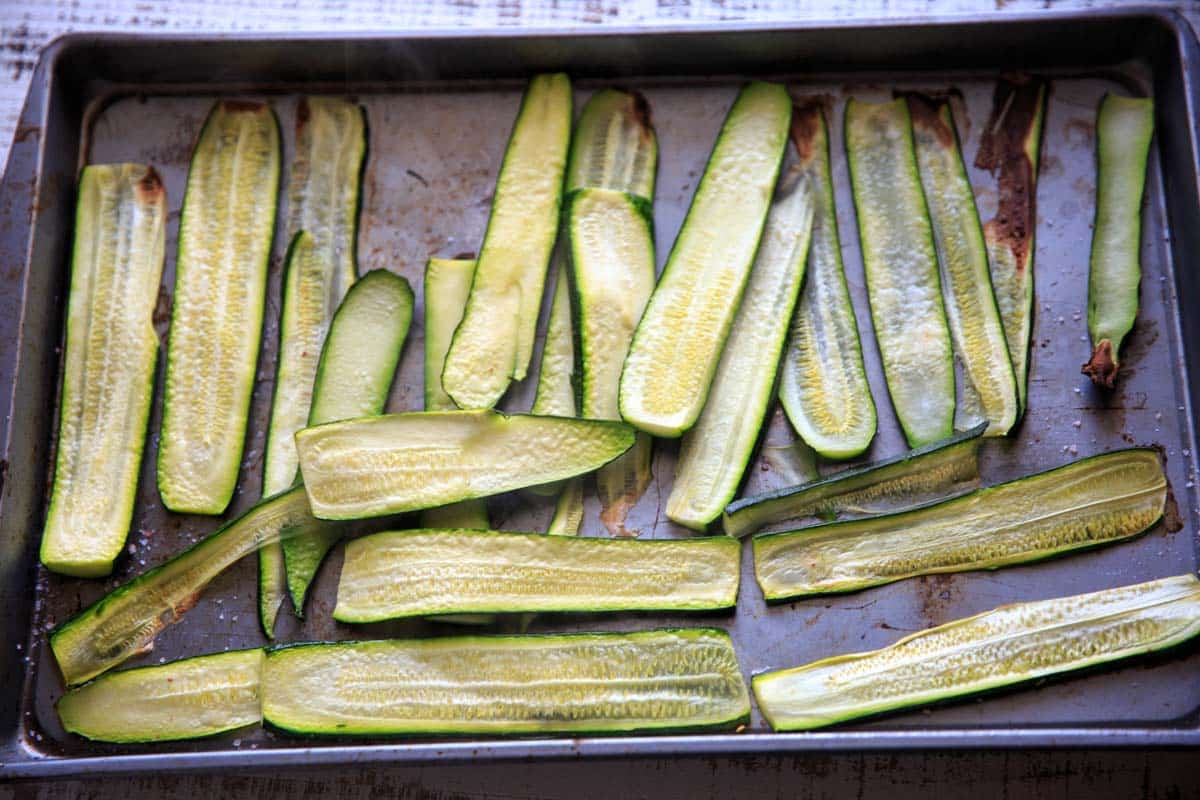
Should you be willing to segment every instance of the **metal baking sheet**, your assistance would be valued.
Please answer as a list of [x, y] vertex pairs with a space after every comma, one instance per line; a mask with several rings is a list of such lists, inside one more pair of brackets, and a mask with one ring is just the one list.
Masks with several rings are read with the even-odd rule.
[[[169, 201], [168, 248], [157, 329], [166, 336], [179, 211], [192, 144], [215, 97], [267, 99], [279, 115], [288, 163], [298, 97], [323, 92], [352, 96], [366, 108], [371, 131], [359, 240], [360, 271], [385, 267], [406, 277], [417, 292], [417, 312], [388, 409], [418, 410], [421, 400], [421, 279], [425, 258], [475, 251], [483, 234], [496, 173], [527, 74], [559, 67], [574, 73], [578, 109], [594, 89], [616, 83], [643, 91], [651, 106], [661, 150], [655, 221], [660, 267], [676, 234], [724, 114], [746, 77], [785, 81], [797, 95], [822, 95], [828, 103], [837, 207], [847, 274], [859, 321], [881, 431], [864, 461], [903, 451], [871, 332], [841, 134], [845, 98], [885, 98], [896, 88], [955, 89], [955, 117], [968, 160], [973, 159], [997, 74], [1013, 67], [1032, 68], [1054, 80], [1046, 115], [1038, 193], [1036, 316], [1028, 413], [1015, 436], [983, 445], [983, 478], [990, 484], [1133, 443], [1160, 447], [1175, 498], [1167, 520], [1134, 541], [1032, 566], [914, 579], [853, 594], [766, 606], [754, 582], [748, 546], [737, 614], [539, 615], [532, 631], [629, 630], [670, 625], [718, 625], [731, 631], [745, 676], [826, 656], [883, 646], [907, 633], [1009, 602], [1082, 592], [1196, 570], [1199, 521], [1193, 418], [1200, 340], [1186, 307], [1198, 297], [1191, 265], [1197, 254], [1194, 40], [1185, 23], [1170, 14], [1137, 12], [1106, 16], [1044, 16], [991, 25], [961, 22], [817, 29], [702, 30], [574, 36], [485, 34], [474, 41], [437, 33], [413, 39], [151, 39], [77, 36], [62, 41], [43, 58], [4, 182], [0, 229], [0, 328], [5, 344], [0, 370], [5, 403], [0, 594], [5, 628], [0, 774], [25, 775], [216, 766], [577, 755], [793, 751], [811, 749], [1200, 743], [1200, 648], [1193, 647], [1028, 689], [801, 734], [771, 734], [756, 708], [747, 730], [698, 736], [436, 740], [302, 739], [256, 727], [199, 742], [130, 747], [92, 744], [62, 731], [52, 706], [63, 690], [44, 633], [119, 584], [168, 558], [256, 501], [275, 361], [283, 240], [275, 239], [264, 344], [239, 489], [228, 514], [221, 519], [168, 514], [156, 497], [154, 466], [161, 408], [156, 405], [128, 551], [103, 582], [62, 578], [35, 565], [48, 485], [75, 173], [81, 164], [132, 161], [154, 164], [164, 179]], [[1143, 221], [1141, 314], [1125, 350], [1120, 388], [1108, 397], [1095, 392], [1078, 368], [1088, 355], [1086, 316], [1087, 267], [1095, 189], [1094, 120], [1098, 100], [1109, 88], [1155, 94], [1159, 109]], [[154, 651], [126, 666], [266, 643], [257, 624], [255, 562], [248, 558], [215, 580], [187, 617], [158, 636]], [[453, 634], [462, 628], [415, 621], [346, 627], [330, 619], [341, 552], [336, 550], [319, 575], [305, 621], [282, 613], [279, 641]], [[651, 539], [689, 535], [660, 513], [671, 484], [676, 446], [658, 443], [652, 485], [628, 522]], [[552, 510], [547, 501], [516, 494], [492, 501], [493, 524], [508, 529], [542, 530]], [[983, 219], [997, 206], [992, 176], [970, 170]], [[749, 488], [776, 486], [782, 479], [759, 457], [750, 468]], [[529, 408], [537, 370], [502, 403], [509, 410]], [[605, 536], [591, 497], [583, 533]], [[789, 429], [777, 413], [769, 438], [784, 442]]]

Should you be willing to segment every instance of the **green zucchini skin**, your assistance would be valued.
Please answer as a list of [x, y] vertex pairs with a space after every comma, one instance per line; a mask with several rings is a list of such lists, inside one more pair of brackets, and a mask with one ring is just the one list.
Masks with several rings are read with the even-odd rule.
[[[223, 100], [215, 105], [203, 127], [192, 158], [180, 222], [179, 245], [164, 389], [163, 416], [157, 467], [159, 492], [166, 508], [179, 513], [220, 514], [227, 508], [238, 478], [261, 339], [267, 271], [272, 242], [280, 171], [280, 135], [276, 116], [267, 104]], [[207, 259], [210, 251], [227, 255], [219, 264]]]
[[906, 511], [757, 536], [753, 541], [756, 577], [767, 600], [774, 601], [803, 595], [853, 591], [921, 575], [996, 568], [1035, 561], [1128, 539], [1145, 531], [1162, 517], [1168, 487], [1155, 450], [1133, 449], [1100, 454], [1048, 471]]
[[752, 682], [758, 704], [771, 727], [778, 731], [809, 730], [848, 720], [956, 698], [1171, 648], [1200, 634], [1200, 580], [1190, 574], [1078, 595], [1002, 606], [978, 615], [913, 633], [880, 650], [832, 657], [800, 667], [756, 675]]
[[414, 530], [380, 533], [352, 540], [347, 546], [333, 617], [340, 622], [361, 623], [435, 614], [568, 611], [709, 610], [732, 608], [736, 602], [740, 571], [740, 543], [726, 536], [681, 540], [651, 540], [557, 536], [534, 533], [457, 530]]
[[793, 109], [791, 136], [800, 169], [810, 182], [814, 205], [811, 240], [806, 267], [806, 277], [790, 326], [789, 337], [779, 371], [779, 398], [792, 425], [806, 444], [825, 458], [837, 460], [852, 458], [864, 453], [874, 437], [877, 425], [877, 412], [867, 379], [855, 314], [844, 275], [830, 164], [829, 138], [822, 100], [810, 100]]
[[943, 304], [937, 258], [927, 206], [919, 177], [907, 104], [901, 99], [883, 103], [870, 103], [851, 98], [845, 108], [845, 140], [872, 318], [892, 404], [910, 447], [917, 447], [946, 438], [953, 433], [955, 386], [951, 341]]
[[68, 691], [55, 705], [64, 729], [94, 741], [120, 743], [140, 743], [196, 739], [261, 723], [259, 685], [266, 653], [260, 648], [193, 657], [162, 664], [109, 673], [83, 686]]
[[728, 536], [743, 537], [766, 525], [791, 519], [822, 516], [845, 512], [878, 514], [887, 506], [872, 505], [891, 497], [903, 499], [923, 495], [931, 492], [944, 493], [959, 483], [979, 480], [977, 455], [986, 422], [972, 429], [904, 454], [859, 467], [851, 468], [795, 486], [740, 499], [726, 506], [723, 516], [723, 527]]
[[[728, 634], [719, 629], [677, 629], [619, 633], [446, 637], [422, 640], [393, 640], [300, 644], [269, 651], [263, 679], [263, 719], [274, 728], [309, 735], [421, 735], [583, 733], [604, 734], [693, 730], [732, 729], [749, 718], [749, 699]], [[564, 678], [571, 684], [570, 709], [564, 707], [562, 692]], [[354, 690], [364, 684], [372, 687], [369, 697]]]
[[165, 257], [166, 199], [164, 186], [153, 168], [135, 164], [85, 166], [81, 176], [75, 221], [54, 481], [40, 549], [40, 561], [53, 572], [80, 577], [98, 577], [109, 574], [126, 541], [131, 522], [152, 401], [159, 340], [151, 324]]
[[1096, 208], [1089, 273], [1088, 325], [1094, 351], [1082, 368], [1097, 387], [1113, 389], [1120, 362], [1120, 346], [1136, 320], [1140, 279], [1141, 212], [1149, 150], [1154, 128], [1154, 100], [1147, 98], [1128, 98], [1108, 93], [1101, 102], [1097, 124], [1097, 154], [1098, 174]]

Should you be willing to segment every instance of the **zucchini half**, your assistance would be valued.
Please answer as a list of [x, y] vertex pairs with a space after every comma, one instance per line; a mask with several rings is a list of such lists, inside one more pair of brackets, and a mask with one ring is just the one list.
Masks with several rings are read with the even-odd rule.
[[182, 659], [164, 664], [131, 669], [107, 674], [88, 684], [71, 690], [58, 700], [56, 707], [64, 729], [92, 740], [119, 743], [137, 743], [200, 738], [261, 722], [260, 681], [265, 655], [261, 647]]
[[791, 137], [798, 159], [798, 168], [808, 179], [814, 207], [811, 237], [804, 284], [790, 326], [789, 337], [779, 371], [779, 398], [791, 423], [806, 444], [828, 459], [848, 459], [865, 452], [876, 432], [877, 413], [866, 376], [855, 313], [849, 295], [843, 268], [830, 164], [828, 129], [821, 101], [811, 100], [793, 110]]
[[267, 270], [273, 236], [280, 167], [280, 139], [276, 116], [267, 104], [223, 100], [212, 108], [192, 156], [180, 224], [175, 287], [167, 352], [162, 425], [157, 467], [158, 487], [166, 508], [180, 513], [219, 514], [226, 509], [237, 483], [261, 338]]
[[353, 519], [429, 508], [471, 498], [483, 497], [572, 477], [592, 471], [629, 449], [634, 440], [634, 429], [620, 422], [525, 415], [507, 415], [488, 410], [404, 413], [328, 424], [303, 430], [296, 435], [303, 478], [315, 515], [330, 519]]
[[443, 388], [460, 408], [490, 408], [501, 398], [511, 381], [524, 379], [531, 358], [547, 269], [557, 235], [564, 175], [571, 132], [572, 100], [570, 81], [564, 73], [534, 76], [525, 92], [499, 175], [491, 212], [465, 311], [446, 355], [442, 379]]
[[883, 649], [824, 659], [801, 667], [760, 674], [752, 682], [758, 705], [772, 728], [779, 731], [814, 729], [850, 719], [960, 697], [1170, 648], [1200, 634], [1200, 580], [1190, 574], [1084, 594], [1004, 606], [909, 635]]
[[921, 575], [996, 568], [1033, 561], [1126, 539], [1145, 531], [1162, 517], [1168, 488], [1156, 450], [1130, 449], [1090, 457], [1055, 469], [980, 490], [945, 501], [897, 513], [821, 525], [795, 531], [757, 536], [753, 541], [756, 577], [767, 600], [779, 600], [802, 595], [852, 591]]
[[665, 508], [669, 519], [693, 529], [704, 530], [735, 495], [756, 444], [773, 397], [780, 357], [804, 274], [814, 210], [811, 187], [807, 176], [797, 170], [784, 177], [768, 214], [757, 256], [706, 402], [697, 424], [683, 436], [673, 487]]
[[733, 728], [749, 718], [749, 699], [728, 633], [715, 629], [676, 629], [623, 633], [450, 637], [422, 640], [386, 640], [288, 646], [268, 652], [263, 681], [263, 716], [274, 727], [303, 734], [470, 734], [609, 733]]
[[40, 559], [50, 571], [82, 577], [97, 577], [109, 574], [126, 541], [132, 516], [152, 399], [158, 342], [152, 323], [164, 260], [166, 216], [165, 188], [153, 168], [135, 164], [85, 166], [80, 181], [71, 272], [54, 482], [40, 550]]
[[702, 610], [729, 608], [735, 606], [740, 572], [740, 543], [726, 536], [686, 540], [648, 540], [597, 538], [489, 531], [417, 530], [374, 534], [348, 543], [333, 617], [340, 622], [365, 623], [389, 619], [436, 614], [563, 611]]
[[1154, 100], [1147, 98], [1129, 98], [1108, 94], [1101, 103], [1097, 124], [1098, 186], [1089, 275], [1088, 326], [1094, 350], [1090, 360], [1081, 367], [1097, 386], [1112, 390], [1119, 368], [1119, 348], [1136, 320], [1140, 279], [1141, 212], [1149, 149], [1154, 127]]
[[908, 108], [903, 98], [880, 104], [851, 99], [847, 103], [845, 113], [845, 139], [872, 318], [892, 404], [910, 447], [917, 447], [943, 439], [954, 433], [955, 381], [951, 342], [943, 304], [931, 224], [919, 176]]
[[618, 402], [622, 418], [652, 435], [675, 438], [694, 425], [702, 409], [757, 252], [787, 140], [792, 105], [785, 86], [754, 81], [742, 89], [727, 116], [660, 279], [637, 326], [621, 376]]

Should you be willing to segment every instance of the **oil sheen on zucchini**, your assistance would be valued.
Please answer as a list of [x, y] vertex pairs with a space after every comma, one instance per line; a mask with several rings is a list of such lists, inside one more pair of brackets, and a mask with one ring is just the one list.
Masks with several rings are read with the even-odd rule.
[[1018, 415], [1018, 396], [1005, 333], [991, 284], [987, 254], [973, 192], [963, 161], [949, 99], [914, 93], [905, 94], [912, 122], [915, 151], [936, 245], [944, 304], [957, 357], [963, 368], [962, 392], [956, 410], [956, 429], [971, 428], [983, 421], [989, 422], [986, 436], [1004, 436], [1015, 423]]
[[754, 694], [764, 715], [774, 730], [810, 730], [846, 720], [968, 695], [1173, 647], [1200, 633], [1200, 580], [1189, 574], [1079, 595], [1008, 605], [909, 635], [880, 650], [833, 657], [795, 668], [765, 673], [753, 678]]
[[803, 441], [825, 458], [847, 459], [862, 454], [875, 436], [877, 420], [876, 410], [866, 376], [857, 322], [844, 276], [831, 173], [827, 125], [821, 102], [813, 100], [793, 110], [791, 138], [797, 154], [799, 168], [809, 182], [814, 208], [811, 238], [806, 267], [806, 279], [791, 322], [789, 338], [780, 367], [779, 397], [788, 417]]
[[1113, 389], [1120, 362], [1119, 349], [1124, 338], [1132, 328], [1137, 315], [1140, 278], [1141, 211], [1149, 148], [1154, 126], [1154, 100], [1130, 98], [1107, 94], [1101, 104], [1097, 124], [1097, 154], [1098, 172], [1096, 210], [1089, 273], [1088, 327], [1094, 350], [1090, 359], [1081, 369], [1097, 386]]
[[265, 659], [263, 649], [256, 648], [182, 659], [168, 663], [114, 672], [66, 693], [56, 704], [59, 716], [65, 730], [96, 741], [131, 743], [193, 739], [257, 724], [261, 721], [260, 678]]
[[728, 113], [662, 275], [637, 326], [621, 378], [619, 396], [621, 416], [640, 429], [657, 436], [677, 437], [694, 425], [704, 405], [759, 244], [787, 139], [792, 103], [783, 85], [755, 82], [744, 87]]
[[204, 126], [192, 156], [180, 224], [175, 286], [167, 354], [162, 427], [157, 467], [158, 486], [165, 506], [175, 512], [219, 514], [226, 509], [235, 487], [241, 461], [261, 336], [267, 268], [273, 234], [280, 168], [280, 140], [277, 120], [267, 104], [227, 101], [216, 103]]
[[496, 404], [512, 380], [524, 379], [531, 358], [547, 269], [557, 234], [564, 176], [571, 132], [572, 100], [570, 81], [565, 74], [536, 75], [529, 83], [510, 138], [494, 194], [492, 208], [466, 308], [446, 356], [442, 379], [444, 389], [460, 408], [487, 408]]
[[1155, 450], [1129, 449], [1090, 457], [1061, 467], [931, 505], [897, 513], [821, 525], [795, 531], [758, 536], [754, 539], [755, 575], [768, 601], [808, 594], [852, 591], [920, 575], [995, 568], [1042, 559], [1126, 539], [1145, 531], [1162, 517], [1168, 487]]
[[697, 424], [683, 436], [673, 487], [665, 508], [668, 518], [695, 530], [704, 530], [734, 497], [757, 442], [773, 396], [781, 352], [804, 275], [814, 209], [809, 178], [797, 169], [783, 178], [769, 212], [754, 265], [709, 392], [709, 396]]
[[955, 381], [950, 335], [943, 306], [936, 253], [925, 198], [920, 181], [907, 105], [903, 98], [878, 104], [852, 99], [847, 102], [845, 114], [845, 140], [874, 329], [892, 403], [910, 447], [919, 447], [952, 435], [955, 405]]
[[297, 487], [262, 502], [179, 555], [122, 585], [57, 628], [50, 634], [50, 646], [67, 686], [82, 683], [136, 655], [150, 650], [157, 634], [192, 608], [209, 582], [242, 557], [254, 552], [263, 544], [330, 524], [315, 520], [311, 515], [303, 487]]
[[629, 449], [634, 440], [634, 429], [621, 422], [503, 414], [488, 410], [404, 413], [328, 424], [303, 430], [296, 435], [303, 478], [315, 515], [329, 519], [353, 519], [429, 508], [471, 498], [483, 497], [572, 477], [592, 471]]
[[910, 505], [933, 493], [945, 494], [964, 482], [977, 481], [979, 476], [977, 454], [986, 422], [973, 429], [896, 457], [849, 469], [799, 485], [740, 499], [726, 506], [723, 517], [723, 527], [728, 535], [742, 537], [770, 524], [806, 517], [829, 516], [841, 512], [861, 514], [877, 514], [900, 503]]
[[152, 168], [135, 164], [87, 166], [81, 176], [76, 213], [54, 483], [40, 550], [41, 562], [52, 571], [86, 578], [110, 574], [114, 561], [124, 545], [130, 527], [152, 396], [159, 341], [151, 323], [164, 263], [166, 204], [164, 185]]
[[749, 699], [729, 636], [718, 629], [676, 629], [623, 633], [449, 637], [421, 640], [387, 640], [289, 646], [268, 653], [263, 682], [263, 714], [266, 721], [277, 728], [304, 734], [462, 734], [611, 733], [641, 731], [731, 729], [749, 718]]

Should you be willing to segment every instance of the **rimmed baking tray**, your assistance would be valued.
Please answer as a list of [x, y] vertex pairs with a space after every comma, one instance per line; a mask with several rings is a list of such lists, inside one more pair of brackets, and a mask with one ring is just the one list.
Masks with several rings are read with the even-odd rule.
[[[1200, 648], [1194, 647], [1021, 691], [804, 734], [771, 734], [757, 711], [746, 731], [710, 735], [596, 738], [305, 740], [257, 728], [194, 743], [125, 747], [92, 744], [62, 732], [53, 710], [62, 682], [44, 644], [46, 631], [115, 586], [214, 529], [219, 520], [166, 514], [153, 488], [157, 407], [128, 552], [106, 582], [68, 579], [46, 573], [35, 562], [49, 480], [76, 175], [81, 164], [131, 160], [152, 163], [164, 177], [171, 211], [167, 263], [158, 327], [164, 334], [174, 267], [175, 232], [191, 146], [214, 97], [266, 98], [279, 113], [289, 158], [296, 101], [306, 92], [352, 95], [367, 108], [371, 134], [359, 246], [360, 270], [386, 267], [406, 276], [418, 291], [424, 258], [476, 250], [485, 225], [490, 194], [524, 79], [534, 71], [567, 70], [574, 77], [579, 102], [600, 85], [633, 85], [648, 96], [662, 147], [656, 218], [660, 265], [675, 234], [722, 118], [739, 84], [751, 76], [784, 81], [798, 94], [822, 94], [830, 105], [839, 223], [881, 428], [869, 458], [902, 451], [870, 329], [841, 139], [841, 111], [847, 96], [883, 97], [896, 88], [957, 89], [955, 112], [968, 159], [973, 157], [998, 74], [1025, 69], [1052, 78], [1038, 191], [1037, 303], [1029, 410], [1016, 435], [984, 446], [984, 480], [994, 482], [1132, 443], [1160, 446], [1175, 496], [1169, 519], [1133, 542], [1031, 566], [911, 580], [850, 595], [765, 606], [746, 558], [736, 615], [540, 615], [533, 630], [633, 629], [698, 622], [731, 630], [745, 674], [887, 644], [908, 632], [1009, 602], [1064, 595], [1196, 570], [1199, 511], [1195, 466], [1200, 319], [1190, 308], [1200, 297], [1195, 263], [1200, 256], [1198, 43], [1184, 20], [1169, 11], [1126, 11], [803, 27], [771, 26], [569, 32], [431, 32], [391, 37], [148, 37], [71, 35], [48, 47], [37, 68], [0, 193], [0, 443], [0, 617], [6, 633], [0, 656], [0, 775], [8, 777], [142, 770], [449, 759], [736, 753], [847, 749], [1200, 744]], [[1142, 309], [1115, 394], [1098, 395], [1078, 371], [1086, 356], [1086, 276], [1094, 198], [1094, 117], [1098, 99], [1108, 88], [1155, 95], [1158, 116], [1144, 211]], [[214, 581], [196, 608], [136, 664], [264, 643], [255, 615], [255, 566], [250, 558]], [[283, 616], [280, 640], [445, 634], [456, 629], [418, 621], [351, 628], [330, 621], [338, 559], [321, 572], [306, 620]], [[259, 382], [235, 513], [256, 500], [274, 365], [282, 241], [276, 240]], [[658, 447], [654, 484], [629, 520], [645, 537], [685, 536], [659, 513], [670, 484], [675, 447]], [[421, 332], [415, 324], [390, 403], [393, 411], [419, 407]], [[549, 507], [513, 496], [492, 504], [498, 527], [538, 529]], [[992, 177], [971, 171], [983, 218], [996, 208]], [[779, 482], [768, 459], [758, 458], [751, 470], [755, 488]], [[506, 408], [526, 408], [532, 385], [511, 391]], [[594, 506], [589, 506], [586, 533], [600, 534]]]

